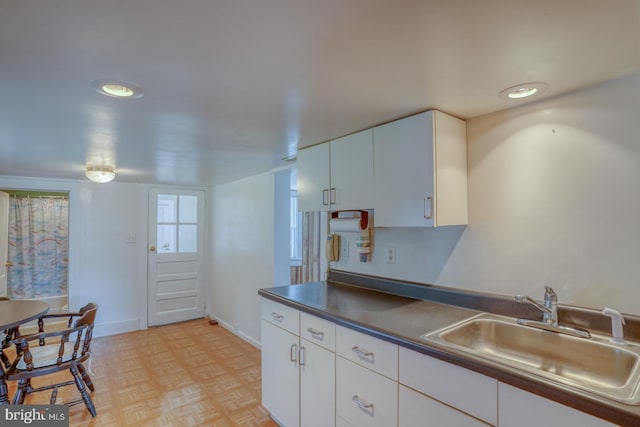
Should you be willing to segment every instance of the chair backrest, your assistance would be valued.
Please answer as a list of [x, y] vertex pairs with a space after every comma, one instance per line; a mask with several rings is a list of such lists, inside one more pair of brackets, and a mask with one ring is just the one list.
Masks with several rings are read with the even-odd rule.
[[91, 324], [90, 325], [94, 323], [98, 307], [99, 306], [95, 303], [92, 302], [79, 309], [79, 313], [83, 314], [74, 322], [74, 327], [81, 326], [87, 324]]

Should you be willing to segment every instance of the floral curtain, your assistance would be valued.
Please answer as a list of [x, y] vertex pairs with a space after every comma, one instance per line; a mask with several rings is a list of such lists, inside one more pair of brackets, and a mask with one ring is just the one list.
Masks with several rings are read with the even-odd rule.
[[8, 237], [9, 235], [8, 260], [14, 264], [8, 269], [7, 286], [7, 295], [13, 299], [22, 299], [67, 295], [68, 244], [68, 199], [59, 198], [19, 197], [10, 197]]

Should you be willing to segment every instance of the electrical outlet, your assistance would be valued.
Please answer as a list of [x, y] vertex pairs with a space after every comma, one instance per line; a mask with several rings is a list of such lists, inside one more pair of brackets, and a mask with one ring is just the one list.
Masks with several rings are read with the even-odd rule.
[[347, 258], [349, 255], [349, 241], [346, 239], [341, 239], [341, 257], [343, 258]]
[[385, 255], [386, 263], [389, 264], [395, 264], [396, 262], [396, 247], [394, 246], [387, 246], [385, 249]]
[[131, 244], [135, 244], [136, 242], [136, 235], [134, 234], [128, 234], [130, 235], [126, 235], [125, 238], [126, 243]]

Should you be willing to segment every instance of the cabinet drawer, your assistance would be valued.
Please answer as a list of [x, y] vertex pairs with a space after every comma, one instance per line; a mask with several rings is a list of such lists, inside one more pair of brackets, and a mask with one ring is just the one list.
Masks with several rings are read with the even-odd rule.
[[398, 346], [371, 336], [349, 329], [340, 326], [336, 326], [336, 353], [345, 358], [395, 380], [398, 378]]
[[469, 414], [493, 425], [497, 425], [497, 380], [405, 348], [400, 348], [399, 359], [399, 382]]
[[604, 420], [600, 419], [553, 401], [503, 383], [499, 383], [499, 411], [500, 427], [528, 427], [544, 425], [551, 426], [608, 427], [614, 427], [615, 425]]
[[299, 335], [299, 312], [298, 310], [265, 298], [263, 298], [261, 305], [261, 318], [282, 328], [289, 331], [295, 335]]
[[334, 323], [309, 314], [302, 312], [300, 314], [300, 336], [305, 339], [335, 353], [335, 325]]
[[455, 409], [408, 388], [400, 384], [399, 389], [399, 425], [403, 427], [436, 427], [445, 426], [468, 427], [487, 427], [488, 425]]
[[355, 427], [390, 427], [397, 426], [398, 396], [398, 386], [396, 382], [353, 363], [341, 357], [336, 357], [336, 415], [347, 423], [337, 423], [341, 425], [351, 425]]

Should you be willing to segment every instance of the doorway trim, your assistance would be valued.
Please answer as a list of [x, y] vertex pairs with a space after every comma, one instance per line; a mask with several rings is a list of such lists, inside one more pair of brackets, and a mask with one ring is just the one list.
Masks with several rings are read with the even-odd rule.
[[[202, 192], [202, 207], [203, 213], [202, 226], [203, 230], [202, 247], [202, 269], [201, 273], [202, 279], [203, 305], [204, 303], [203, 314], [206, 318], [209, 312], [209, 304], [208, 302], [209, 288], [207, 261], [210, 254], [209, 243], [209, 238], [210, 226], [208, 214], [209, 208], [208, 188], [204, 187], [174, 186], [168, 185], [146, 185], [141, 191], [141, 202], [144, 200], [146, 208], [139, 210], [145, 214], [144, 223], [146, 225], [145, 242], [144, 273], [145, 279], [141, 286], [140, 292], [141, 302], [140, 311], [141, 325], [140, 329], [144, 329], [150, 327], [149, 320], [149, 281], [151, 276], [149, 271], [150, 259], [150, 254], [149, 247], [152, 240], [150, 234], [150, 215], [152, 207], [150, 204], [150, 195], [154, 192], [160, 193], [165, 192], [169, 193], [182, 191], [193, 192]], [[142, 197], [142, 191], [146, 192]]]
[[81, 286], [80, 268], [81, 242], [81, 188], [80, 183], [68, 180], [54, 179], [45, 179], [25, 177], [12, 177], [0, 176], [0, 188], [15, 190], [34, 191], [61, 192], [68, 192], [69, 196], [69, 251], [68, 274], [68, 303], [70, 308], [83, 306], [83, 302], [78, 297]]

